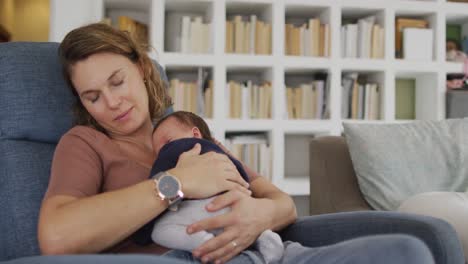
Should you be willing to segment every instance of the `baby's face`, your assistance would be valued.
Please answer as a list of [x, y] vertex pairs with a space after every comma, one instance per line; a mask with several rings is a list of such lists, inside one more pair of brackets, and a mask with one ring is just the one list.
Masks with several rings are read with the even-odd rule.
[[182, 124], [174, 118], [168, 118], [154, 131], [153, 136], [153, 149], [157, 157], [162, 147], [166, 144], [174, 140], [185, 138], [191, 138], [196, 136], [194, 133], [193, 129], [187, 126]]

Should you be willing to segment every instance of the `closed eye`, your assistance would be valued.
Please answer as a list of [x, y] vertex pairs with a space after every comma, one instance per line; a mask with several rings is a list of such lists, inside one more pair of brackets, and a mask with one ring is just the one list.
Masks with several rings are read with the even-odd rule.
[[116, 87], [121, 86], [124, 82], [123, 78], [122, 80], [121, 80], [117, 82], [111, 84]]
[[94, 103], [99, 99], [99, 95], [96, 95], [95, 97], [91, 99], [91, 102]]
[[94, 93], [93, 92], [94, 96], [86, 96], [85, 98], [90, 101], [92, 102], [90, 103], [94, 103], [100, 98], [99, 93]]

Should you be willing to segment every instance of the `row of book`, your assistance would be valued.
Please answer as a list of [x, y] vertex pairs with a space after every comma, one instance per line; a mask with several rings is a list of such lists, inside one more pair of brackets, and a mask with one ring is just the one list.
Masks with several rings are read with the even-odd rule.
[[347, 23], [341, 27], [341, 53], [343, 57], [358, 58], [384, 58], [385, 36], [385, 32], [383, 27], [376, 23], [376, 16], [369, 16], [358, 20], [357, 23]]
[[226, 90], [225, 94], [228, 104], [226, 107], [227, 113], [229, 118], [238, 119], [266, 119], [271, 118], [272, 96], [272, 90], [271, 83], [266, 81], [260, 85], [254, 84], [251, 80], [244, 82], [229, 81], [226, 86]]
[[328, 86], [326, 86], [324, 80], [315, 80], [309, 83], [303, 83], [296, 87], [286, 87], [286, 100], [288, 119], [323, 119], [328, 117], [328, 105], [329, 91]]
[[343, 75], [342, 82], [342, 118], [369, 120], [376, 120], [380, 119], [380, 89], [377, 83], [369, 82], [359, 79], [358, 73], [350, 73]]
[[166, 16], [166, 20], [165, 22], [167, 26], [165, 32], [165, 51], [188, 53], [211, 53], [211, 23], [203, 23], [203, 17], [196, 15], [177, 12], [168, 12]]
[[261, 21], [256, 15], [246, 16], [237, 15], [232, 17], [232, 19], [226, 21], [225, 53], [237, 53], [260, 54], [272, 54], [272, 43], [271, 45], [272, 31], [271, 24]]
[[[295, 22], [297, 23], [287, 23], [285, 27], [285, 51], [286, 55], [325, 57], [330, 56], [330, 29], [329, 24], [321, 24], [320, 19], [318, 18], [310, 18], [307, 23]], [[299, 24], [299, 26], [295, 25]]]
[[197, 79], [193, 81], [186, 81], [176, 78], [171, 78], [169, 82], [169, 95], [172, 99], [173, 103], [173, 107], [175, 111], [181, 110], [193, 112], [205, 118], [213, 118], [213, 81], [208, 78], [208, 73], [204, 68], [199, 68], [197, 74]]
[[101, 22], [119, 29], [120, 30], [129, 32], [136, 41], [143, 47], [147, 49], [149, 48], [149, 33], [147, 25], [128, 16], [118, 16], [116, 21], [114, 21], [109, 17], [104, 18]]
[[245, 163], [249, 167], [255, 171], [259, 172], [259, 174], [271, 180], [272, 172], [271, 165], [272, 167], [272, 151], [271, 147], [268, 142], [266, 134], [262, 133], [258, 133], [254, 134], [247, 134], [231, 135], [226, 137], [225, 146], [231, 151], [235, 158], [239, 159]]

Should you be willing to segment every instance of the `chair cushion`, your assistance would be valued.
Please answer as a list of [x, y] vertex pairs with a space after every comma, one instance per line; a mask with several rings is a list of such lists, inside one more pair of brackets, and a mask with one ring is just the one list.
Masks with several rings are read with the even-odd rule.
[[0, 151], [1, 155], [0, 164], [0, 208], [1, 212], [0, 223], [0, 260], [4, 260], [14, 258], [39, 254], [37, 238], [37, 233], [38, 213], [42, 199], [47, 187], [50, 173], [50, 168], [51, 162], [55, 148], [55, 144], [39, 143], [17, 140], [0, 140]]
[[418, 121], [402, 124], [358, 124], [344, 123], [344, 130], [360, 188], [365, 199], [374, 209], [385, 210], [395, 210], [403, 201], [412, 196], [419, 193], [434, 191], [465, 191], [468, 186], [468, 147], [468, 119], [454, 119], [439, 121]]
[[[62, 75], [62, 69], [58, 57], [58, 43], [9, 42], [0, 44], [0, 139], [21, 139], [53, 143], [57, 143], [62, 135], [72, 127], [72, 109], [74, 98]], [[163, 69], [158, 63], [154, 62], [160, 73], [163, 80], [167, 83], [167, 77]]]
[[72, 94], [63, 78], [57, 52], [58, 43], [42, 43], [12, 42], [0, 44], [0, 138], [15, 139], [21, 139], [57, 143], [59, 139], [72, 125], [72, 114], [71, 107], [74, 101]]

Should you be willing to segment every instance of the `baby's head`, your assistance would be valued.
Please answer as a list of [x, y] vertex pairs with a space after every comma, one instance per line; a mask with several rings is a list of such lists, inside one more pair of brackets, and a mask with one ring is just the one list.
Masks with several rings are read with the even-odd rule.
[[153, 149], [158, 157], [159, 152], [164, 145], [174, 140], [185, 138], [202, 138], [211, 141], [213, 141], [209, 128], [205, 121], [201, 117], [191, 112], [181, 111], [177, 111], [170, 114], [160, 120], [156, 125], [153, 131]]

